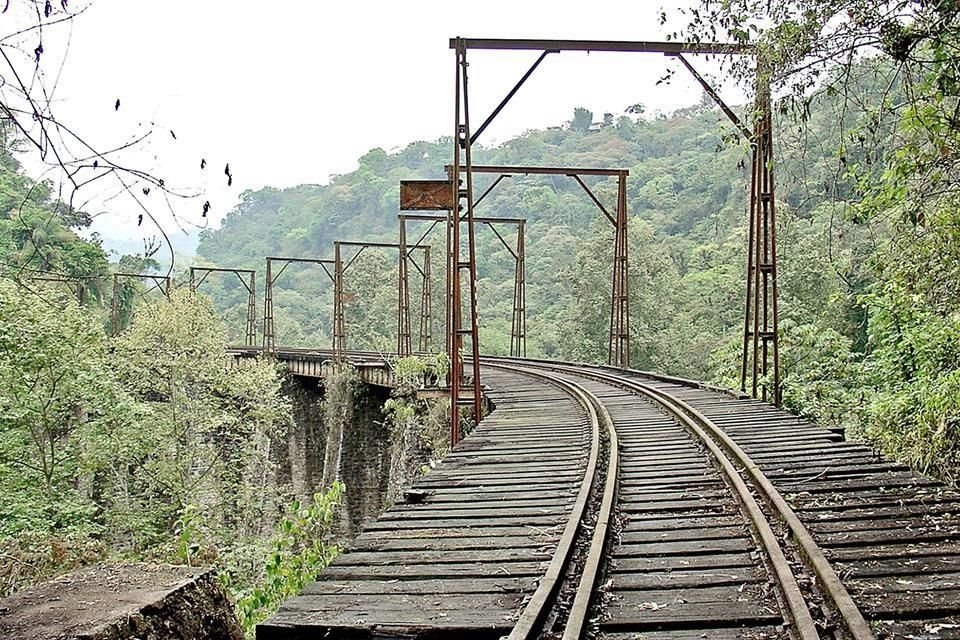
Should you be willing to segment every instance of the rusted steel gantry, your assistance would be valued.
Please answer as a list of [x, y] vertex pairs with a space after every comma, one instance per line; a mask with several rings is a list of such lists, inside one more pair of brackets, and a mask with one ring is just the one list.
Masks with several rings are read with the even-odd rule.
[[[276, 340], [273, 305], [273, 285], [291, 263], [318, 265], [333, 283], [335, 278], [328, 267], [334, 267], [334, 259], [318, 259], [287, 257], [266, 257], [265, 295], [264, 299], [263, 350], [267, 353], [276, 353]], [[283, 265], [274, 276], [273, 267], [276, 263]]]
[[[513, 304], [511, 331], [511, 356], [525, 357], [526, 353], [525, 251], [525, 228], [526, 220], [518, 218], [475, 217], [474, 222], [488, 226], [514, 260], [515, 270]], [[400, 223], [400, 244], [411, 249], [419, 247], [438, 224], [448, 222], [448, 215], [413, 214], [402, 213], [398, 216]], [[427, 229], [413, 245], [407, 245], [407, 221], [431, 222]], [[496, 225], [511, 225], [517, 228], [516, 246], [512, 246], [498, 229]], [[449, 291], [450, 257], [449, 234], [450, 229], [447, 224], [447, 287]], [[446, 296], [446, 322], [449, 327], [451, 309], [450, 296]], [[420, 351], [427, 351], [428, 345], [421, 331]], [[494, 184], [484, 194], [489, 193], [505, 176], [500, 176]], [[446, 349], [449, 353], [449, 331], [447, 331]]]
[[245, 345], [249, 347], [255, 346], [256, 340], [256, 270], [245, 269], [203, 267], [190, 266], [190, 291], [197, 291], [211, 273], [222, 273], [235, 275], [248, 293], [245, 335]]
[[[549, 54], [564, 52], [600, 52], [657, 53], [676, 58], [687, 68], [752, 145], [752, 162], [741, 378], [742, 390], [749, 388], [754, 397], [771, 398], [779, 405], [780, 386], [777, 302], [776, 234], [769, 65], [758, 58], [757, 71], [756, 114], [752, 127], [745, 126], [687, 59], [686, 55], [758, 55], [756, 47], [738, 44], [629, 41], [458, 38], [450, 39], [450, 48], [455, 51], [454, 158], [450, 190], [454, 213], [451, 217], [451, 240], [453, 256], [450, 294], [453, 306], [450, 349], [454, 374], [451, 381], [451, 406], [473, 405], [475, 416], [480, 417], [480, 382], [478, 374], [472, 376], [473, 399], [463, 398], [464, 376], [463, 352], [465, 338], [472, 342], [472, 368], [477, 372], [479, 354], [477, 336], [475, 223], [474, 216], [472, 146]], [[467, 50], [527, 50], [541, 52], [537, 59], [474, 132], [471, 128], [468, 83]], [[624, 314], [629, 315], [626, 260], [626, 227], [615, 242], [615, 254], [623, 248], [622, 294], [626, 303]], [[470, 318], [465, 329], [461, 316], [461, 271], [466, 271]], [[454, 441], [459, 440], [459, 413], [452, 410], [451, 436]], [[466, 225], [466, 259], [461, 259], [460, 233], [462, 224]], [[615, 271], [614, 288], [618, 277]]]
[[[575, 180], [614, 228], [614, 248], [608, 343], [608, 365], [628, 368], [630, 364], [629, 336], [630, 332], [628, 264], [628, 244], [627, 240], [628, 224], [626, 185], [629, 171], [622, 169], [559, 167], [541, 167], [473, 165], [472, 173], [499, 175], [497, 179], [488, 187], [474, 203], [474, 208], [505, 178], [515, 175], [535, 175], [566, 176]], [[597, 177], [616, 178], [617, 184], [616, 204], [612, 214], [586, 183], [583, 177]], [[448, 175], [453, 173], [452, 166], [446, 168]], [[480, 218], [474, 216], [474, 222], [481, 222]], [[460, 171], [466, 171], [465, 165]]]
[[120, 305], [121, 279], [131, 279], [142, 282], [146, 281], [148, 288], [140, 294], [142, 298], [153, 291], [159, 291], [165, 298], [169, 299], [172, 288], [172, 280], [170, 276], [166, 276], [151, 274], [118, 272], [111, 275], [113, 282], [111, 308], [111, 335], [116, 336], [120, 331]]
[[[367, 248], [398, 249], [398, 270], [397, 339], [397, 354], [402, 355], [409, 355], [410, 351], [409, 347], [411, 335], [409, 305], [409, 280], [406, 273], [407, 262], [403, 259], [416, 249], [424, 253], [424, 268], [419, 270], [423, 277], [424, 295], [421, 296], [421, 322], [431, 317], [430, 271], [429, 267], [430, 253], [430, 246], [420, 244], [409, 249], [399, 243], [351, 241], [335, 241], [334, 275], [334, 302], [333, 345], [334, 357], [337, 362], [341, 362], [345, 359], [347, 335], [346, 331], [344, 274]], [[343, 248], [356, 248], [354, 255], [344, 264]], [[430, 329], [421, 326], [421, 333]]]

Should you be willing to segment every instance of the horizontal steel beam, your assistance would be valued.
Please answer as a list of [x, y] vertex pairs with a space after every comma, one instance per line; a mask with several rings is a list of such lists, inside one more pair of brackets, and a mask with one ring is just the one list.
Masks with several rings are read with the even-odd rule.
[[400, 245], [397, 243], [373, 242], [351, 241], [335, 241], [334, 244], [342, 246], [362, 247], [371, 248], [388, 248], [399, 249]]
[[[526, 219], [516, 218], [492, 217], [474, 216], [474, 222], [487, 223], [521, 224], [526, 222]], [[400, 214], [398, 217], [408, 220], [419, 221], [431, 221], [444, 222], [448, 219], [446, 215], [412, 214]]]
[[201, 271], [213, 273], [232, 273], [236, 274], [240, 273], [244, 273], [248, 274], [255, 273], [255, 270], [245, 269], [218, 268], [204, 267], [191, 267], [191, 271]]
[[265, 260], [280, 262], [282, 261], [300, 263], [325, 264], [334, 264], [335, 260], [333, 259], [315, 259], [305, 258], [283, 257], [276, 257], [268, 256]]
[[530, 50], [560, 52], [567, 51], [681, 54], [709, 54], [748, 55], [756, 53], [756, 46], [731, 43], [704, 42], [696, 43], [651, 41], [558, 40], [518, 39], [477, 38], [450, 38], [449, 45], [451, 49], [456, 49], [458, 40], [461, 40], [467, 49], [504, 50]]
[[[529, 175], [600, 176], [610, 176], [629, 175], [629, 169], [574, 168], [570, 167], [535, 167], [513, 166], [479, 165], [473, 165], [471, 170], [475, 173], [489, 173]], [[448, 165], [444, 167], [447, 172], [452, 171], [452, 166]], [[461, 165], [461, 171], [466, 171], [466, 167]]]
[[112, 275], [123, 277], [140, 278], [165, 279], [164, 280], [171, 278], [169, 276], [163, 275], [145, 274], [129, 273], [121, 272], [117, 272]]

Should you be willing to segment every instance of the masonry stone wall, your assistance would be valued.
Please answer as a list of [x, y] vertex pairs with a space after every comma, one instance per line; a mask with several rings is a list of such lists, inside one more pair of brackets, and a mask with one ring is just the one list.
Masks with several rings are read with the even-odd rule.
[[433, 452], [419, 436], [422, 427], [415, 421], [399, 429], [382, 410], [389, 397], [389, 389], [362, 383], [355, 378], [328, 382], [314, 378], [289, 376], [283, 389], [293, 404], [294, 424], [281, 442], [275, 443], [273, 448], [279, 483], [290, 486], [294, 497], [307, 501], [316, 492], [325, 491], [337, 478], [345, 484], [346, 492], [340, 519], [340, 534], [348, 539], [356, 535], [365, 523], [377, 517], [416, 475], [416, 471], [428, 462]]

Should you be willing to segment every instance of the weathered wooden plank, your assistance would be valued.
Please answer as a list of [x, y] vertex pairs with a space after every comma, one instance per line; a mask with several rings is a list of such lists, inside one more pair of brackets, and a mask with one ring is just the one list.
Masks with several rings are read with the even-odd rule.
[[621, 591], [626, 590], [646, 590], [700, 588], [707, 586], [721, 586], [726, 585], [739, 586], [744, 584], [766, 582], [767, 578], [759, 567], [734, 567], [725, 569], [710, 569], [663, 571], [640, 573], [618, 573], [610, 578], [611, 588]]
[[654, 557], [617, 559], [613, 563], [612, 573], [664, 571], [674, 569], [692, 569], [699, 568], [722, 569], [737, 567], [753, 567], [757, 565], [758, 559], [744, 553], [732, 553], [705, 556], [675, 557]]
[[766, 626], [747, 626], [717, 627], [708, 628], [679, 629], [662, 631], [626, 632], [608, 632], [603, 635], [604, 640], [786, 640], [791, 637], [784, 627]]
[[380, 580], [367, 579], [347, 580], [328, 575], [322, 574], [319, 579], [305, 587], [300, 595], [311, 595], [340, 593], [363, 594], [421, 594], [425, 595], [436, 594], [462, 594], [529, 593], [535, 589], [538, 581], [536, 578], [462, 578], [451, 577], [440, 579], [407, 579], [399, 578]]
[[742, 537], [731, 537], [733, 538], [680, 541], [662, 541], [646, 543], [623, 543], [614, 547], [613, 552], [617, 558], [638, 557], [652, 557], [676, 555], [687, 557], [699, 555], [741, 552], [749, 552], [757, 548], [752, 540]]
[[728, 625], [732, 623], [777, 624], [782, 621], [780, 614], [757, 585], [748, 584], [742, 588], [737, 586], [697, 588], [676, 590], [625, 591], [613, 590], [607, 605], [608, 619], [603, 624], [603, 628], [620, 628], [627, 626], [638, 630], [656, 628], [680, 623], [684, 626], [707, 623], [714, 624], [721, 621]]
[[519, 548], [506, 545], [501, 547], [476, 549], [445, 549], [381, 551], [353, 551], [344, 556], [338, 567], [347, 563], [351, 566], [405, 566], [415, 572], [418, 565], [440, 565], [444, 564], [518, 562], [532, 562], [548, 560], [552, 554], [542, 548]]
[[507, 536], [491, 538], [491, 536], [483, 537], [464, 538], [460, 537], [438, 538], [360, 539], [350, 544], [349, 550], [354, 553], [362, 551], [383, 553], [392, 552], [423, 551], [427, 550], [439, 552], [466, 551], [481, 551], [493, 549], [541, 549], [555, 541], [556, 538], [550, 538], [523, 536]]

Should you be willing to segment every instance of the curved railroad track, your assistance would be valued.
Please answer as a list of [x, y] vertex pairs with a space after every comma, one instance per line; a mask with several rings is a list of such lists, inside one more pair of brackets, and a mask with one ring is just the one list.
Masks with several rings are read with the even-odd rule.
[[960, 503], [960, 494], [878, 458], [871, 451], [760, 402], [739, 399], [683, 381], [605, 367], [487, 357], [482, 362], [496, 408], [442, 463], [414, 486], [415, 501], [390, 507], [316, 583], [258, 630], [258, 638], [442, 638], [579, 639], [786, 638], [960, 638], [960, 549], [953, 511]]
[[[748, 633], [752, 627], [758, 635], [775, 634], [771, 626], [783, 626], [792, 636], [807, 640], [819, 639], [820, 631], [811, 614], [819, 605], [817, 594], [801, 589], [794, 567], [786, 556], [794, 550], [785, 551], [774, 529], [785, 522], [800, 545], [822, 590], [841, 619], [848, 637], [864, 640], [875, 638], [873, 633], [813, 538], [753, 460], [714, 423], [684, 402], [648, 385], [610, 373], [554, 364], [533, 366], [528, 362], [512, 369], [571, 385], [582, 395], [589, 398], [596, 412], [602, 413], [613, 442], [617, 440], [617, 424], [605, 407], [605, 403], [624, 403], [639, 398], [666, 413], [669, 422], [657, 425], [656, 438], [631, 440], [625, 433], [624, 464], [657, 456], [666, 440], [680, 444], [684, 439], [681, 430], [693, 437], [681, 445], [692, 451], [691, 445], [706, 450], [737, 505], [762, 555], [763, 563], [755, 567], [754, 575], [763, 577], [774, 587], [780, 611], [780, 620], [770, 620], [768, 604], [760, 614], [735, 615], [736, 629]], [[675, 589], [657, 589], [658, 598], [639, 604], [640, 610], [677, 609], [677, 616], [639, 616], [646, 620], [619, 624], [616, 632], [627, 633], [686, 627], [695, 630], [697, 623], [680, 604], [687, 604], [684, 597], [690, 590], [682, 583]], [[598, 571], [580, 572], [577, 589], [578, 599], [571, 608], [562, 631], [563, 640], [576, 640], [581, 637], [590, 616], [606, 616], [597, 581]], [[610, 542], [602, 535], [612, 529], [614, 492], [618, 482], [607, 482], [603, 498], [604, 508], [591, 537], [586, 565], [600, 568]], [[702, 460], [695, 456], [669, 471], [679, 477], [701, 468]], [[643, 486], [648, 474], [621, 477], [619, 484], [626, 493]], [[536, 637], [555, 630], [535, 630], [518, 626], [509, 638], [517, 640]], [[744, 582], [738, 585], [728, 584], [729, 605], [734, 607], [742, 600]], [[524, 612], [526, 618], [547, 618], [546, 614], [528, 615], [528, 609], [548, 606], [545, 602], [531, 601]], [[775, 513], [771, 522], [753, 494], [762, 496]], [[557, 572], [544, 578], [540, 588], [549, 589], [551, 581], [559, 581]], [[602, 383], [591, 390], [584, 383], [586, 379]], [[610, 462], [607, 469], [619, 470], [619, 463]], [[646, 572], [636, 571], [625, 579], [641, 576]], [[701, 579], [709, 580], [713, 574], [702, 573]], [[597, 606], [593, 611], [587, 604], [591, 602]], [[607, 450], [613, 457], [616, 447]], [[556, 377], [560, 371], [567, 377]], [[747, 471], [742, 477], [739, 468]]]

